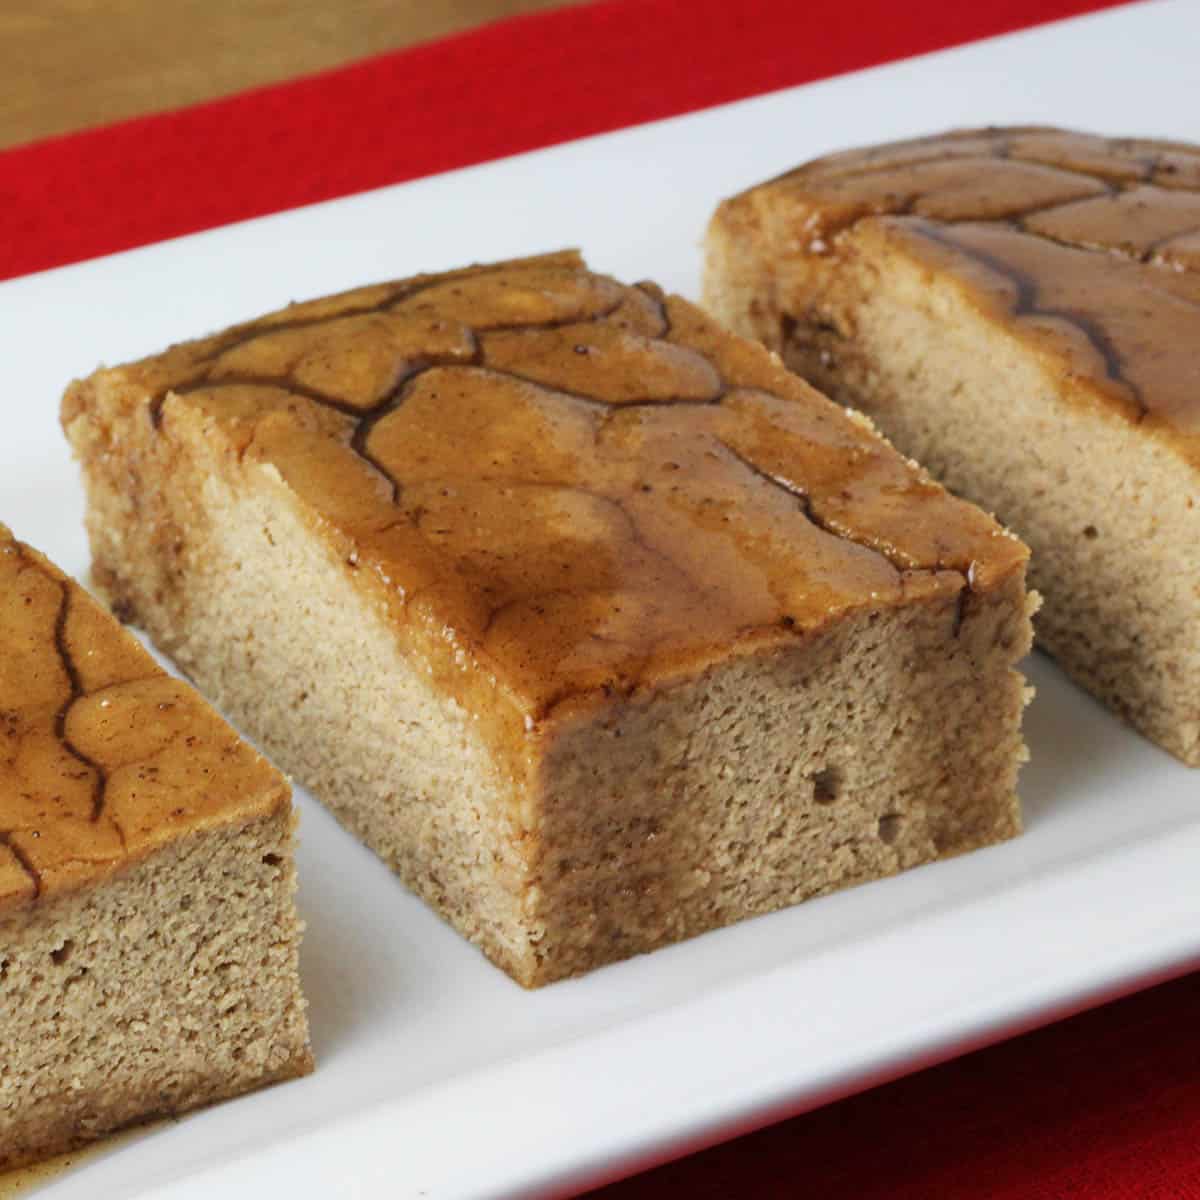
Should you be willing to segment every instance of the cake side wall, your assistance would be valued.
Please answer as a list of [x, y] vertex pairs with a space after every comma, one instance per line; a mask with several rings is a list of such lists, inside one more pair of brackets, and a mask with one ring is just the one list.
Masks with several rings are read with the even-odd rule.
[[776, 268], [781, 259], [753, 193], [747, 193], [724, 201], [710, 221], [704, 244], [705, 259], [702, 286], [702, 306], [734, 333], [761, 342], [778, 354], [782, 346], [780, 333], [782, 316]]
[[865, 253], [850, 272], [844, 289], [823, 298], [822, 316], [849, 336], [821, 330], [786, 354], [790, 365], [847, 404], [864, 409], [900, 448], [914, 456], [950, 488], [994, 512], [1032, 547], [1031, 582], [1046, 598], [1037, 620], [1038, 640], [1074, 678], [1152, 739], [1188, 763], [1200, 764], [1200, 476], [1168, 446], [1105, 408], [1063, 395], [1071, 385], [973, 306], [951, 280], [932, 279], [918, 266], [898, 257], [880, 264]]
[[111, 592], [118, 610], [144, 626], [220, 708], [256, 739], [276, 762], [311, 790], [421, 897], [518, 979], [527, 973], [528, 942], [519, 909], [525, 868], [515, 827], [514, 787], [490, 754], [469, 713], [437, 691], [401, 653], [395, 636], [355, 572], [313, 528], [273, 469], [242, 460], [211, 421], [184, 405], [168, 409], [161, 431], [151, 430], [143, 398], [100, 387], [93, 390], [68, 430], [82, 463], [89, 502], [88, 525], [98, 581]]
[[[736, 331], [782, 346], [786, 364], [839, 402], [866, 412], [885, 435], [953, 491], [993, 512], [1033, 549], [1029, 581], [1045, 598], [1036, 622], [1038, 641], [1068, 673], [1146, 735], [1188, 763], [1200, 765], [1200, 477], [1172, 448], [1103, 407], [1063, 395], [1070, 384], [972, 304], [955, 283], [858, 235], [842, 242], [837, 262], [787, 249], [778, 228], [745, 236], [735, 223], [714, 221], [708, 245], [705, 292], [715, 314]], [[779, 297], [780, 312], [766, 319], [747, 303], [755, 292]]]
[[1012, 664], [1029, 649], [1030, 627], [1023, 582], [1016, 574], [992, 595], [971, 598], [964, 610], [945, 595], [882, 612], [857, 614], [784, 650], [732, 660], [692, 681], [617, 706], [604, 717], [565, 732], [547, 758], [537, 883], [542, 983], [828, 892], [1011, 837], [1021, 829], [1015, 777], [1025, 753], [1019, 725], [1028, 690]]
[[173, 1114], [312, 1070], [307, 1027], [297, 974], [300, 930], [294, 915], [291, 814], [286, 810], [244, 826], [192, 834], [98, 886], [5, 915], [0, 921], [0, 1022], [0, 1171], [70, 1149], [130, 1123]]

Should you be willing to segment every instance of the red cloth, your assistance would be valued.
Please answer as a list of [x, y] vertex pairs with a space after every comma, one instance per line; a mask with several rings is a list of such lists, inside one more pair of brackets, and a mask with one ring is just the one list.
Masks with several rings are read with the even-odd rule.
[[1200, 972], [749, 1135], [590, 1194], [596, 1200], [654, 1200], [677, 1195], [699, 1200], [753, 1197], [765, 1200], [1009, 1200], [1190, 1200], [1200, 1192]]
[[[899, 6], [892, 0], [611, 0], [517, 19], [444, 41], [166, 115], [149, 117], [0, 153], [0, 279], [241, 219], [670, 115], [1111, 5], [1115, 0], [910, 0]], [[613, 1200], [687, 1193], [701, 1197], [810, 1195], [828, 1200], [928, 1200], [959, 1196], [982, 1200], [1179, 1200], [1200, 1195], [1200, 975], [1195, 975], [656, 1169], [604, 1191]]]
[[239, 220], [728, 101], [1066, 16], [1112, 6], [1115, 0], [712, 0], [612, 0], [497, 23], [456, 38], [359, 62], [340, 69], [167, 114], [138, 119], [0, 153], [0, 279]]

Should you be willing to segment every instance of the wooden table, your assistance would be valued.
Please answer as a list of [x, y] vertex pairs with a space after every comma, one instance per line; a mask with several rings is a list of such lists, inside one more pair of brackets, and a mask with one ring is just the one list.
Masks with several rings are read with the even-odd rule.
[[562, 0], [363, 0], [241, 0], [234, 4], [215, 4], [207, 0], [39, 0], [34, 4], [3, 0], [0, 17], [0, 148], [141, 114], [165, 110], [300, 75], [428, 39], [509, 15], [557, 6]]

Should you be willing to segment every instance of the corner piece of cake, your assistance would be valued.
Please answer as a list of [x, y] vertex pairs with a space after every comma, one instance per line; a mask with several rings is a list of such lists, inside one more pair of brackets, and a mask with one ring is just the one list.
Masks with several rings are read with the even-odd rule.
[[796, 371], [841, 402], [869, 414], [887, 436], [955, 491], [997, 513], [1032, 547], [1031, 582], [1045, 597], [1037, 639], [1072, 676], [1147, 736], [1190, 765], [1200, 765], [1200, 147], [1172, 142], [1106, 138], [1045, 128], [1001, 128], [958, 132], [831, 155], [723, 202], [709, 227], [705, 289], [706, 307], [736, 332], [760, 339]]
[[760, 347], [727, 334], [693, 306], [650, 285], [623, 286], [565, 253], [383, 284], [301, 305], [71, 385], [62, 422], [84, 469], [95, 571], [125, 611], [430, 904], [523, 985], [535, 986], [750, 916], [1016, 834], [1024, 683], [1012, 666], [1030, 646], [1025, 547], [979, 510], [950, 496], [873, 432], [794, 377]]
[[311, 1070], [306, 1021], [298, 983], [290, 792], [286, 781], [230, 729], [190, 688], [166, 675], [132, 637], [82, 589], [0, 526], [0, 1172], [66, 1151], [123, 1126], [221, 1099]]

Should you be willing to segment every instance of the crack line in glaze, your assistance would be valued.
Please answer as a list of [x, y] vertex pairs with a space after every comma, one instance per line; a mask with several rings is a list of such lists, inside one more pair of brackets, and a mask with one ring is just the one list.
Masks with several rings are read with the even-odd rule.
[[[70, 613], [71, 597], [71, 585], [65, 581], [58, 581], [61, 593], [60, 605], [55, 624], [54, 635], [55, 646], [71, 690], [71, 694], [61, 707], [55, 717], [55, 733], [61, 743], [73, 757], [93, 773], [91, 822], [98, 823], [104, 811], [107, 787], [107, 770], [80, 751], [66, 734], [66, 724], [71, 709], [76, 702], [85, 695], [78, 671], [68, 648], [66, 638], [66, 624]], [[122, 831], [118, 828], [118, 833], [123, 837]]]
[[[72, 586], [69, 580], [59, 578], [30, 557], [23, 543], [13, 541], [13, 549], [25, 569], [34, 571], [54, 584], [59, 590], [60, 596], [53, 629], [53, 643], [69, 688], [69, 695], [54, 715], [54, 735], [64, 749], [92, 774], [92, 800], [90, 818], [91, 823], [98, 824], [104, 813], [107, 773], [105, 769], [77, 748], [65, 732], [66, 721], [73, 705], [86, 694], [66, 640], [66, 626], [70, 613]], [[6, 846], [33, 882], [35, 898], [41, 895], [43, 888], [42, 876], [19, 844], [13, 841], [13, 835], [25, 831], [21, 829], [0, 830], [0, 845]], [[114, 822], [114, 826], [124, 846], [124, 832]]]
[[939, 232], [936, 223], [923, 221], [912, 226], [918, 234], [976, 262], [1013, 283], [1017, 292], [1012, 311], [1013, 317], [1040, 316], [1063, 320], [1081, 332], [1103, 360], [1107, 379], [1127, 388], [1140, 411], [1140, 420], [1151, 411], [1138, 386], [1127, 376], [1123, 358], [1099, 322], [1073, 309], [1040, 306], [1038, 299], [1038, 281], [1012, 264], [974, 246], [968, 246]]
[[12, 834], [19, 831], [0, 831], [0, 845], [9, 849], [18, 864], [29, 877], [33, 885], [35, 899], [41, 895], [43, 888], [43, 881], [40, 873], [19, 845], [12, 841]]

